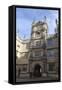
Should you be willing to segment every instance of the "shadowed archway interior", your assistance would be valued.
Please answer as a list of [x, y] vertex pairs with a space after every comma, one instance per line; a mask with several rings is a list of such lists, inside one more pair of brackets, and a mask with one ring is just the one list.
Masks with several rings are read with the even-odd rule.
[[34, 67], [34, 73], [33, 71], [34, 77], [41, 77], [41, 66], [38, 64], [37, 63]]

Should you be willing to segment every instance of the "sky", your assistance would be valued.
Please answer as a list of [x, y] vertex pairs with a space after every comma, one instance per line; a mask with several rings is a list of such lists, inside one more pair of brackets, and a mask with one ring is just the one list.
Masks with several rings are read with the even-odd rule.
[[16, 32], [18, 36], [22, 39], [30, 39], [32, 27], [32, 22], [35, 21], [44, 21], [44, 17], [46, 16], [46, 21], [48, 25], [48, 34], [54, 34], [55, 32], [56, 24], [55, 20], [57, 19], [58, 21], [58, 10], [54, 10], [40, 9], [36, 9], [22, 8], [16, 8]]

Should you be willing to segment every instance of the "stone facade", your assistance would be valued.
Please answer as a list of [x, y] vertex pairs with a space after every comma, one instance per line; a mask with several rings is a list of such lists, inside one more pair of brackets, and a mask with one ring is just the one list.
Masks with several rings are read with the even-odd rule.
[[18, 37], [16, 37], [16, 77], [25, 78], [25, 77], [29, 77], [29, 72], [28, 74], [29, 70], [29, 46], [28, 48], [29, 44], [29, 40], [23, 40]]
[[31, 39], [29, 40], [25, 40], [19, 39], [17, 36], [16, 41], [16, 76], [22, 79], [23, 78], [36, 78], [40, 77], [40, 78], [44, 77], [42, 78], [46, 77], [46, 78], [50, 77], [52, 80], [52, 78], [54, 79], [58, 79], [58, 69], [59, 65], [58, 67], [59, 57], [59, 50], [58, 37], [58, 33], [54, 33], [56, 34], [50, 36], [49, 38], [48, 35], [48, 26], [46, 22], [39, 21], [37, 22], [33, 22], [32, 24]]
[[[47, 41], [47, 32], [48, 28], [47, 23], [45, 23], [40, 21], [36, 23], [33, 23], [32, 26], [32, 31], [31, 36], [30, 49], [30, 57], [29, 62], [30, 66], [29, 64], [30, 68], [30, 71], [31, 77], [42, 76], [47, 76], [47, 54], [46, 56], [47, 52], [47, 47], [46, 49]], [[37, 75], [38, 72], [39, 75]]]
[[59, 63], [58, 65], [59, 61], [59, 49], [58, 36], [59, 35], [55, 34], [51, 37], [48, 37], [47, 50], [47, 64], [48, 72], [48, 76], [55, 77], [53, 78], [58, 78], [58, 71], [59, 65], [58, 67]]

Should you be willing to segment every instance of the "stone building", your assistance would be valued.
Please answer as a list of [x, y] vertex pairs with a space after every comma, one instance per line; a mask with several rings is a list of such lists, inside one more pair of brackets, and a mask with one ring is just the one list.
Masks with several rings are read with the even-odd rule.
[[28, 70], [29, 72], [29, 40], [23, 40], [18, 37], [16, 37], [16, 77], [21, 78], [29, 77]]
[[48, 36], [47, 43], [47, 61], [48, 75], [49, 77], [58, 78], [58, 71], [59, 65], [58, 67], [59, 59], [59, 47], [58, 38], [58, 34], [57, 33], [53, 35], [49, 37]]
[[[23, 40], [18, 37], [16, 39], [16, 75], [17, 77], [22, 79], [23, 78], [38, 78], [36, 77], [44, 78], [42, 77], [53, 79], [58, 79], [58, 69], [59, 65], [58, 67], [59, 59], [59, 51], [58, 36], [58, 32], [57, 32], [53, 35], [48, 36], [48, 24], [45, 22], [40, 21], [36, 22], [33, 22], [32, 24], [31, 39], [29, 40]], [[55, 31], [58, 31], [58, 27], [56, 28], [57, 30]]]
[[47, 38], [47, 63], [48, 77], [50, 77], [56, 79], [58, 79], [59, 72], [58, 74], [59, 70], [59, 31], [58, 33], [59, 29], [58, 26], [59, 28], [59, 24], [56, 19], [56, 23], [55, 34], [51, 35]]
[[30, 76], [33, 77], [42, 77], [40, 76], [46, 77], [47, 75], [47, 46], [46, 48], [47, 42], [47, 36], [48, 26], [46, 22], [39, 21], [37, 22], [33, 22], [32, 26], [32, 30], [30, 44], [30, 56], [29, 60], [30, 72]]

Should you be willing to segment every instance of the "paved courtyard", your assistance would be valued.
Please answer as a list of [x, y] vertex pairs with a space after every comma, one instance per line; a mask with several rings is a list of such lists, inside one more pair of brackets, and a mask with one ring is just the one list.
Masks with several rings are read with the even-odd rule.
[[27, 78], [23, 79], [19, 78], [16, 79], [16, 82], [24, 82], [27, 81], [25, 82], [30, 81], [43, 81], [48, 80], [46, 81], [53, 80], [57, 80], [57, 78], [47, 77], [42, 77], [40, 78]]

